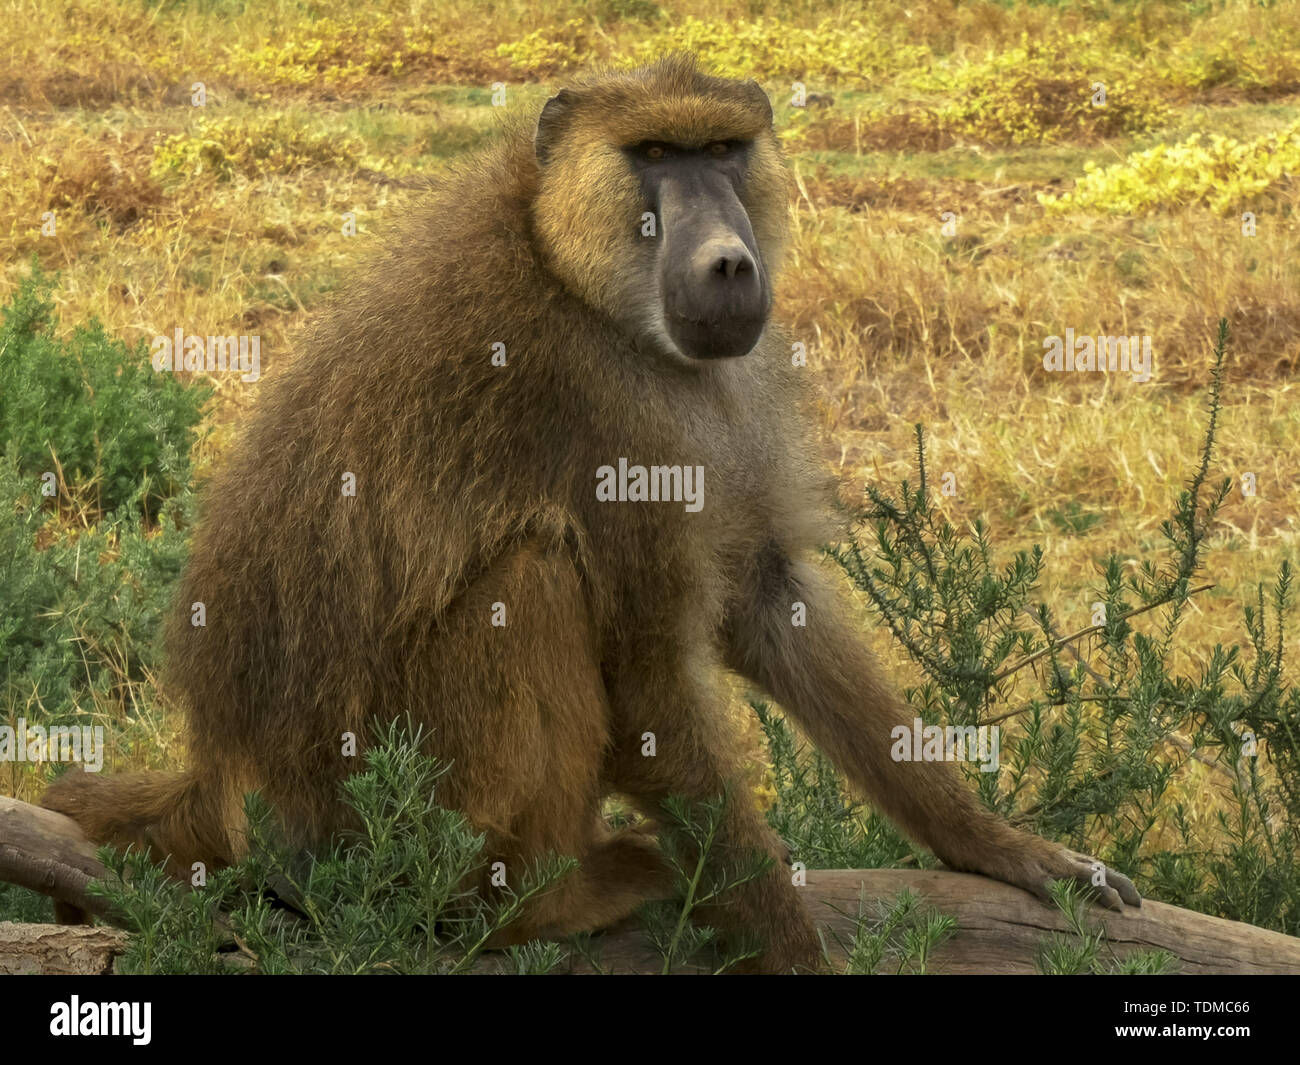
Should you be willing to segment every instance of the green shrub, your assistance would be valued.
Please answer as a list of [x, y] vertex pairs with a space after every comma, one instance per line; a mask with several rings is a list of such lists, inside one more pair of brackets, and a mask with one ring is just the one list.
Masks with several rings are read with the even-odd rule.
[[[510, 871], [509, 885], [490, 901], [472, 887], [485, 863], [484, 836], [471, 830], [463, 816], [436, 804], [437, 782], [447, 768], [421, 752], [421, 732], [393, 723], [364, 754], [364, 768], [343, 782], [343, 800], [358, 816], [360, 827], [314, 857], [282, 846], [272, 810], [252, 795], [247, 801], [250, 853], [235, 866], [210, 873], [195, 891], [168, 878], [161, 866], [105, 848], [100, 855], [115, 876], [91, 888], [107, 898], [133, 936], [119, 968], [130, 973], [396, 974], [407, 973], [463, 973], [474, 967], [492, 935], [507, 925], [526, 902], [554, 885], [577, 865], [571, 858], [549, 857], [531, 869]], [[514, 972], [546, 972], [563, 959], [558, 947], [539, 944], [510, 950], [504, 964]]]
[[33, 271], [0, 315], [0, 456], [12, 458], [22, 476], [37, 477], [50, 472], [83, 501], [90, 502], [99, 513], [108, 514], [134, 499], [147, 518], [185, 486], [190, 477], [190, 451], [208, 390], [202, 386], [187, 387], [172, 374], [154, 372], [144, 342], [133, 352], [93, 322], [77, 330], [68, 342], [54, 336], [53, 302], [48, 298], [54, 282], [33, 264]]
[[878, 900], [870, 910], [864, 900], [860, 898], [852, 940], [841, 939], [840, 945], [847, 957], [842, 970], [843, 975], [909, 974], [924, 975], [930, 954], [956, 931], [956, 921], [951, 916], [940, 914], [925, 906], [912, 891], [903, 891], [894, 900]]
[[1093, 921], [1088, 914], [1089, 892], [1073, 881], [1056, 881], [1051, 888], [1053, 901], [1065, 917], [1069, 933], [1054, 933], [1040, 944], [1037, 959], [1037, 970], [1044, 975], [1158, 975], [1176, 973], [1182, 963], [1172, 955], [1163, 950], [1129, 951], [1121, 955], [1114, 950], [1101, 923]]
[[685, 965], [702, 966], [714, 974], [722, 973], [744, 960], [759, 954], [763, 945], [756, 941], [728, 943], [724, 948], [711, 927], [694, 923], [694, 914], [704, 906], [717, 905], [738, 887], [764, 876], [773, 865], [771, 856], [754, 853], [727, 866], [712, 860], [717, 834], [724, 824], [726, 808], [732, 797], [725, 795], [709, 802], [690, 802], [674, 796], [662, 804], [663, 816], [659, 836], [663, 851], [674, 878], [673, 900], [650, 902], [641, 909], [642, 924], [650, 944], [662, 960], [661, 975], [669, 975]]
[[875, 868], [895, 866], [910, 856], [923, 863], [935, 862], [927, 852], [913, 847], [887, 820], [850, 798], [844, 784], [827, 758], [820, 751], [801, 745], [783, 717], [764, 702], [751, 702], [759, 718], [767, 741], [777, 799], [767, 814], [771, 825], [790, 848], [793, 856], [810, 868]]
[[[0, 718], [12, 725], [21, 717], [30, 725], [86, 725], [88, 715], [113, 732], [112, 747], [123, 755], [138, 741], [146, 757], [154, 753], [151, 729], [135, 727], [142, 708], [154, 704], [151, 676], [157, 665], [157, 639], [162, 615], [184, 559], [192, 505], [189, 452], [206, 390], [182, 386], [171, 374], [154, 374], [143, 350], [134, 355], [95, 326], [78, 331], [66, 344], [53, 338], [47, 279], [36, 271], [5, 309], [0, 335]], [[6, 791], [17, 796], [38, 790], [46, 769], [36, 763], [5, 763]], [[46, 495], [47, 484], [57, 486], [57, 499]]]
[[149, 532], [129, 516], [130, 506], [69, 538], [57, 535], [44, 550], [35, 545], [52, 520], [41, 511], [38, 483], [17, 473], [11, 458], [0, 456], [0, 664], [1, 710], [26, 717], [31, 724], [72, 723], [71, 715], [94, 711], [121, 720], [152, 695], [147, 689], [149, 675], [157, 664], [157, 639], [162, 617], [186, 553], [185, 526], [193, 509], [189, 491], [166, 502], [155, 530]]
[[[194, 891], [137, 854], [100, 850], [111, 877], [91, 888], [110, 901], [117, 921], [134, 934], [118, 968], [129, 973], [391, 974], [502, 971], [519, 974], [549, 972], [565, 961], [571, 948], [601, 972], [599, 949], [590, 936], [574, 936], [567, 946], [536, 941], [512, 948], [494, 960], [481, 957], [493, 935], [506, 927], [528, 901], [554, 886], [579, 865], [574, 859], [548, 855], [530, 869], [510, 871], [508, 885], [489, 899], [477, 887], [487, 862], [482, 834], [474, 832], [462, 814], [437, 805], [437, 786], [447, 767], [423, 752], [423, 734], [407, 722], [376, 729], [376, 741], [364, 754], [364, 767], [342, 783], [343, 802], [357, 814], [358, 829], [343, 834], [323, 853], [298, 852], [281, 844], [274, 812], [254, 794], [246, 797], [249, 852], [237, 865], [207, 874]], [[760, 854], [721, 868], [710, 857], [728, 798], [706, 803], [666, 800], [662, 836], [665, 857], [676, 875], [677, 900], [648, 903], [642, 914], [646, 936], [667, 974], [687, 966], [721, 972], [754, 953], [758, 944], [742, 943], [720, 951], [714, 930], [694, 924], [694, 912], [770, 869], [771, 858]]]

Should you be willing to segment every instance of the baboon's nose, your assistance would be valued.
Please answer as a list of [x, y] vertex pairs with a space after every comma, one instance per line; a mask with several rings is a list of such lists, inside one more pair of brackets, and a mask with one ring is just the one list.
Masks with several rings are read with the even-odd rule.
[[752, 260], [744, 249], [738, 246], [736, 248], [730, 249], [717, 258], [713, 266], [714, 272], [729, 279], [735, 278], [739, 274], [749, 273], [753, 271], [753, 264]]
[[753, 347], [765, 324], [769, 302], [762, 272], [754, 255], [742, 240], [728, 233], [705, 240], [691, 250], [679, 277], [665, 285], [665, 310], [670, 335], [681, 351], [696, 358], [713, 358], [743, 355]]
[[713, 284], [733, 282], [740, 286], [751, 286], [757, 283], [757, 271], [753, 258], [742, 242], [738, 240], [715, 239], [703, 243], [694, 255], [693, 270], [697, 281], [704, 284]]
[[725, 328], [744, 328], [749, 321], [764, 318], [767, 310], [762, 275], [753, 254], [743, 241], [729, 234], [704, 241], [691, 257], [688, 286], [693, 295], [694, 313], [688, 312], [689, 316], [712, 322]]

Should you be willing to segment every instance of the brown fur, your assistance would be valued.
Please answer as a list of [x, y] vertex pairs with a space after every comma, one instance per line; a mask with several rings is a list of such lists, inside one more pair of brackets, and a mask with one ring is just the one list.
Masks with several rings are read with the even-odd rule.
[[[531, 128], [518, 128], [437, 188], [365, 273], [313, 326], [298, 357], [269, 384], [245, 435], [211, 486], [167, 633], [167, 691], [189, 710], [189, 772], [99, 780], [69, 773], [47, 792], [46, 805], [74, 816], [95, 840], [150, 843], [183, 871], [194, 861], [228, 863], [240, 853], [240, 796], [259, 787], [301, 841], [319, 841], [343, 826], [338, 783], [358, 762], [340, 756], [341, 735], [407, 713], [432, 731], [434, 752], [454, 765], [439, 796], [489, 833], [489, 853], [513, 868], [548, 849], [579, 857], [582, 868], [522, 920], [518, 935], [602, 927], [662, 888], [662, 869], [642, 836], [608, 836], [598, 819], [601, 796], [619, 791], [652, 813], [667, 795], [713, 798], [738, 775], [739, 759], [717, 680], [725, 664], [766, 688], [863, 792], [948, 863], [1038, 889], [1050, 875], [1077, 874], [1060, 849], [1010, 828], [982, 809], [946, 764], [893, 764], [888, 755], [891, 725], [912, 717], [878, 678], [835, 580], [809, 559], [819, 543], [835, 537], [829, 488], [800, 419], [804, 371], [791, 366], [789, 339], [772, 326], [753, 355], [681, 366], [647, 353], [611, 320], [643, 298], [652, 249], [637, 235], [638, 189], [614, 146], [644, 136], [699, 143], [732, 136], [757, 138], [744, 200], [769, 273], [775, 275], [786, 236], [788, 182], [775, 137], [754, 108], [754, 86], [705, 77], [681, 57], [632, 74], [604, 75], [583, 86], [602, 103], [568, 127], [544, 173], [534, 157]], [[781, 866], [710, 919], [764, 937], [763, 969], [816, 964], [817, 939]], [[600, 503], [594, 495], [596, 469], [619, 461], [705, 466], [704, 510], [688, 514], [680, 503]], [[779, 848], [763, 817], [741, 798], [731, 803], [722, 851]], [[794, 600], [808, 604], [808, 627], [789, 624]], [[190, 603], [206, 604], [207, 627], [190, 625]], [[491, 344], [506, 344], [508, 366], [492, 366]], [[345, 471], [357, 475], [357, 497], [340, 494]], [[643, 733], [656, 734], [657, 756], [641, 756]], [[506, 627], [489, 623], [495, 602], [507, 605]]]

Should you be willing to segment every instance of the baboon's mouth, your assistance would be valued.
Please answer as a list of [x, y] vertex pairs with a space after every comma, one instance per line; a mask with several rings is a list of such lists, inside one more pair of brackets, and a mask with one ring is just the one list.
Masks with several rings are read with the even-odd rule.
[[741, 316], [722, 318], [698, 318], [674, 313], [666, 315], [665, 322], [669, 336], [681, 352], [691, 358], [700, 359], [732, 358], [748, 354], [756, 345], [766, 323], [766, 316]]

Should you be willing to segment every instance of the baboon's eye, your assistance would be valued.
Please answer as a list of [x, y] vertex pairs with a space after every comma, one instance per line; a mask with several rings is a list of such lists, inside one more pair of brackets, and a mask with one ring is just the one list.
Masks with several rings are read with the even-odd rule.
[[712, 156], [722, 156], [728, 154], [732, 147], [726, 142], [718, 141], [709, 145], [708, 150]]
[[651, 144], [645, 148], [644, 153], [647, 158], [656, 160], [664, 158], [666, 154], [664, 146], [659, 144]]

